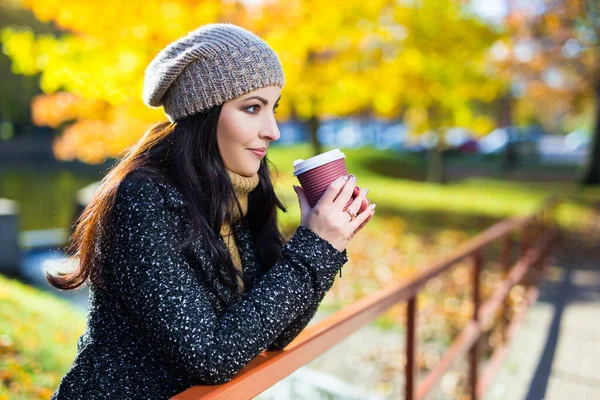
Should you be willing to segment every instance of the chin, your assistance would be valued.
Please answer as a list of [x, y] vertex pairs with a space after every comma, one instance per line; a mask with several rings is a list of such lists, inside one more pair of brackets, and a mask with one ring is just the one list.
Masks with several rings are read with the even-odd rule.
[[256, 169], [249, 170], [245, 170], [240, 174], [247, 177], [250, 177], [256, 175], [258, 172], [258, 168]]

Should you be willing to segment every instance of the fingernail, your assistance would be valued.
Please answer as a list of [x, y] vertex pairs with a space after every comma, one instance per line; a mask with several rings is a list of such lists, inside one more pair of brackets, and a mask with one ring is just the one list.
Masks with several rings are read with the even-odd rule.
[[352, 175], [352, 178], [355, 182], [356, 180], [357, 179], [355, 175]]
[[372, 209], [375, 209], [376, 208], [376, 204], [374, 203], [370, 205], [371, 210]]
[[345, 180], [343, 181], [347, 181], [349, 178], [348, 174], [347, 176], [346, 174], [343, 179]]
[[362, 191], [364, 195], [368, 194], [369, 190], [368, 188], [364, 188]]

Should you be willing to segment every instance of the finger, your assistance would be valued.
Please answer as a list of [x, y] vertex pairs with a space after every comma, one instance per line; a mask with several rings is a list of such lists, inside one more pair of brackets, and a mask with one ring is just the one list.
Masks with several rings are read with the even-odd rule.
[[325, 206], [331, 206], [337, 196], [344, 186], [346, 182], [344, 179], [344, 177], [349, 175], [343, 175], [336, 179], [330, 184], [321, 197], [317, 203], [318, 205]]
[[351, 226], [353, 227], [354, 231], [362, 225], [367, 219], [367, 218], [371, 217], [374, 212], [374, 209], [369, 208], [368, 207], [367, 210], [357, 215], [357, 217], [352, 221]]
[[373, 217], [375, 213], [375, 210], [373, 210], [370, 214], [359, 226], [353, 233], [353, 237], [354, 236], [364, 228], [369, 222]]
[[359, 213], [361, 213], [365, 211], [369, 205], [370, 204], [370, 200], [369, 198], [365, 198], [361, 204], [361, 206], [359, 210]]
[[305, 215], [309, 212], [311, 208], [310, 205], [302, 188], [294, 185], [294, 188], [297, 194], [301, 213], [301, 217]]
[[365, 189], [360, 190], [358, 194], [353, 200], [351, 204], [348, 207], [353, 213], [358, 214], [363, 206], [364, 201], [368, 192], [368, 188], [363, 188]]
[[354, 189], [356, 185], [356, 179], [353, 175], [353, 177], [347, 181], [336, 199], [335, 200], [332, 205], [341, 209], [346, 205], [352, 196]]

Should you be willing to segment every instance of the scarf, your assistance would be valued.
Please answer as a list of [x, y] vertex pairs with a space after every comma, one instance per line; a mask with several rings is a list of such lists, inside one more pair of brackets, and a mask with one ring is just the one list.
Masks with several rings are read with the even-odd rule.
[[[257, 187], [259, 182], [259, 177], [258, 173], [250, 177], [243, 176], [226, 169], [233, 186], [236, 195], [242, 209], [242, 214], [237, 207], [234, 207], [234, 214], [232, 223], [234, 224], [242, 219], [247, 214], [248, 208], [248, 194]], [[226, 244], [231, 256], [234, 266], [242, 273], [242, 267], [241, 258], [239, 252], [231, 226], [232, 225], [226, 220], [221, 228], [221, 234]], [[242, 280], [238, 276], [238, 282], [243, 292], [245, 288]]]

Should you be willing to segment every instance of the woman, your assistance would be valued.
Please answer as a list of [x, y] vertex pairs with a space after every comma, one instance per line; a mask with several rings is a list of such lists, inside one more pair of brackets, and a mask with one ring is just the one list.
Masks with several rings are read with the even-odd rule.
[[48, 278], [52, 285], [65, 290], [75, 289], [90, 279], [90, 305], [86, 329], [78, 341], [76, 358], [51, 399], [139, 398], [166, 399], [196, 384], [221, 384], [227, 382], [262, 350], [282, 350], [308, 324], [347, 258], [345, 248], [352, 237], [369, 222], [375, 210], [367, 205], [366, 192], [361, 192], [347, 209], [343, 208], [353, 193], [356, 181], [343, 176], [333, 182], [312, 210], [301, 188], [296, 188], [301, 210], [301, 224], [286, 244], [277, 227], [277, 208], [286, 211], [273, 190], [266, 158], [258, 148], [266, 148], [280, 136], [274, 116], [285, 78], [278, 57], [266, 43], [252, 33], [231, 24], [207, 24], [161, 50], [145, 71], [144, 102], [151, 107], [163, 106], [169, 121], [153, 126], [107, 175], [97, 193], [78, 221], [68, 249], [80, 258], [77, 270]]

